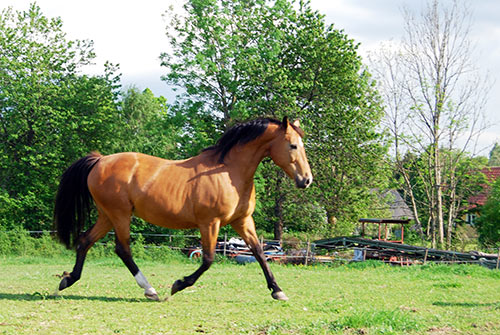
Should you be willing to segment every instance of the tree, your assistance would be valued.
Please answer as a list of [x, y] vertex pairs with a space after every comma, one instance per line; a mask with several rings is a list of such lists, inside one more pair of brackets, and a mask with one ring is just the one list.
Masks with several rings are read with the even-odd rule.
[[490, 246], [500, 246], [500, 177], [493, 184], [487, 201], [481, 211], [481, 215], [478, 219], [477, 225], [479, 236], [479, 240], [483, 245]]
[[78, 75], [78, 70], [94, 59], [91, 41], [67, 40], [62, 28], [61, 18], [50, 19], [44, 16], [38, 6], [32, 4], [26, 12], [14, 12], [11, 8], [1, 11], [0, 20], [0, 184], [2, 203], [8, 209], [0, 211], [0, 224], [10, 228], [14, 226], [37, 230], [51, 228], [53, 198], [59, 175], [70, 162], [91, 150], [106, 150], [111, 147], [111, 143], [114, 114], [117, 110], [114, 100], [117, 94], [115, 68], [108, 63], [104, 75], [91, 77]]
[[500, 146], [497, 144], [499, 143], [495, 143], [489, 154], [489, 158], [488, 165], [491, 166], [500, 166]]
[[[382, 113], [377, 95], [368, 73], [362, 69], [360, 57], [356, 53], [356, 44], [341, 31], [325, 25], [323, 16], [311, 9], [308, 2], [300, 1], [296, 7], [290, 1], [215, 1], [195, 0], [186, 2], [184, 17], [172, 14], [170, 24], [171, 53], [162, 55], [162, 64], [167, 70], [164, 80], [171, 84], [183, 87], [184, 92], [172, 110], [183, 117], [186, 123], [185, 141], [181, 144], [197, 149], [192, 143], [212, 144], [222, 131], [235, 120], [266, 115], [280, 118], [284, 115], [300, 117], [307, 134], [305, 142], [317, 184], [303, 197], [295, 197], [289, 182], [282, 182], [283, 174], [272, 166], [264, 164], [258, 172], [265, 176], [257, 184], [259, 203], [255, 220], [274, 221], [275, 239], [281, 239], [284, 217], [301, 217], [301, 206], [316, 196], [318, 205], [329, 217], [352, 223], [354, 216], [367, 211], [366, 204], [375, 197], [367, 190], [380, 185], [383, 167], [379, 158], [385, 154], [381, 133], [376, 129]], [[300, 201], [298, 207], [290, 203], [291, 199]]]
[[[401, 167], [402, 157], [418, 157], [424, 152], [428, 160], [420, 168], [421, 182], [426, 184], [426, 194], [430, 217], [432, 246], [439, 244], [444, 246], [445, 238], [450, 243], [454, 209], [449, 210], [447, 234], [444, 213], [444, 197], [451, 198], [450, 204], [456, 203], [456, 189], [465, 175], [457, 172], [458, 163], [473, 147], [479, 135], [484, 129], [482, 113], [487, 99], [488, 82], [474, 66], [472, 47], [470, 37], [471, 17], [469, 9], [455, 1], [448, 7], [441, 6], [438, 0], [432, 0], [418, 19], [407, 10], [404, 12], [406, 27], [405, 37], [396, 51], [382, 50], [377, 58], [382, 66], [373, 63], [386, 103], [387, 124], [393, 138], [396, 167], [405, 178], [405, 187], [411, 197], [413, 186], [407, 181], [407, 172]], [[455, 153], [448, 164], [442, 156], [443, 149]]]
[[150, 89], [146, 89], [141, 92], [136, 88], [130, 88], [122, 94], [120, 101], [120, 120], [121, 128], [117, 129], [119, 131], [116, 151], [133, 151], [170, 159], [176, 158], [176, 152], [178, 133], [181, 127], [178, 120], [169, 112], [166, 99], [162, 96], [156, 98]]

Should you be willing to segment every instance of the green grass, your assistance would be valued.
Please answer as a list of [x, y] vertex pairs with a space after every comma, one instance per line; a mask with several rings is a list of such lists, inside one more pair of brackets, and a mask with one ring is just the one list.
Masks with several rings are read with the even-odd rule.
[[[406, 268], [392, 267], [373, 262], [334, 267], [320, 266], [271, 266], [279, 284], [290, 298], [287, 303], [272, 300], [260, 268], [255, 264], [239, 265], [226, 262], [214, 264], [195, 285], [162, 302], [148, 301], [126, 268], [117, 257], [99, 257], [90, 255], [84, 269], [82, 279], [56, 297], [50, 296], [60, 281], [57, 275], [73, 267], [73, 257], [0, 256], [0, 334], [333, 334], [500, 334], [500, 272], [475, 266], [418, 266]], [[138, 265], [161, 296], [166, 298], [174, 281], [193, 272], [200, 265], [175, 257], [170, 257], [167, 261], [137, 259]]]

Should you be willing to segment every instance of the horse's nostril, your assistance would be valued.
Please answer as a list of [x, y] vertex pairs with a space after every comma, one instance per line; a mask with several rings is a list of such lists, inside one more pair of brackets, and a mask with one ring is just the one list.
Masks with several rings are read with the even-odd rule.
[[311, 179], [309, 178], [308, 177], [305, 181], [305, 185], [307, 186], [308, 185], [311, 183]]

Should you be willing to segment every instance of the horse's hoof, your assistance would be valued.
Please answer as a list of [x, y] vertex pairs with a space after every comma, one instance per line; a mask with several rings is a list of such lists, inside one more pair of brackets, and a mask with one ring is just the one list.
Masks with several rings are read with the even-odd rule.
[[64, 270], [63, 275], [57, 277], [62, 278], [58, 288], [58, 291], [61, 291], [70, 286], [76, 281], [72, 279], [71, 274]]
[[156, 293], [152, 294], [145, 293], [145, 297], [151, 300], [156, 301], [160, 301], [160, 300], [157, 294]]
[[70, 286], [69, 280], [70, 278], [71, 277], [67, 276], [63, 277], [59, 285], [58, 290], [59, 291], [61, 291]]
[[172, 286], [171, 291], [171, 295], [173, 295], [179, 291], [180, 291], [184, 288], [181, 280], [176, 280]]
[[272, 293], [272, 297], [277, 300], [283, 301], [287, 301], [290, 299], [281, 291], [277, 291], [279, 292], [274, 292]]

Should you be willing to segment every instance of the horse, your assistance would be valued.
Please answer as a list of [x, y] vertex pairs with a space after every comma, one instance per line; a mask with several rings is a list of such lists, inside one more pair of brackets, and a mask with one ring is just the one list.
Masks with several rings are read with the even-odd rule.
[[[249, 247], [262, 269], [273, 299], [289, 300], [278, 285], [267, 263], [257, 235], [252, 215], [255, 209], [256, 197], [253, 177], [259, 164], [266, 157], [270, 157], [295, 183], [298, 188], [307, 188], [313, 179], [302, 139], [304, 133], [298, 120], [291, 124], [286, 116], [282, 121], [270, 118], [261, 118], [244, 123], [240, 123], [228, 129], [214, 145], [205, 149], [198, 155], [185, 160], [169, 160], [134, 152], [117, 153], [105, 156], [94, 152], [76, 161], [62, 173], [56, 197], [54, 211], [54, 223], [58, 238], [69, 249], [76, 249], [76, 262], [71, 273], [65, 271], [57, 289], [56, 294], [72, 285], [80, 279], [86, 255], [93, 244], [114, 228], [116, 241], [115, 251], [134, 277], [148, 299], [159, 300], [158, 294], [133, 260], [130, 245], [130, 220], [133, 215], [155, 225], [173, 229], [199, 229], [203, 254], [201, 266], [191, 275], [175, 281], [171, 288], [172, 295], [194, 284], [197, 280], [213, 263], [218, 234], [221, 227], [229, 225], [238, 233]], [[95, 224], [82, 233], [94, 203], [98, 214]]]

